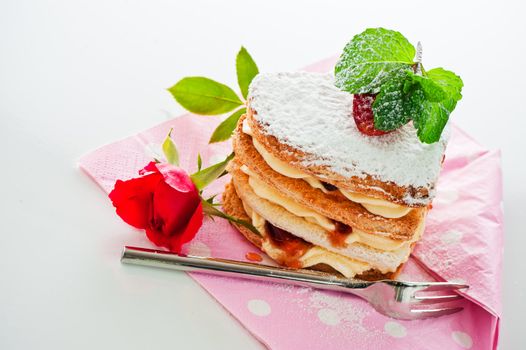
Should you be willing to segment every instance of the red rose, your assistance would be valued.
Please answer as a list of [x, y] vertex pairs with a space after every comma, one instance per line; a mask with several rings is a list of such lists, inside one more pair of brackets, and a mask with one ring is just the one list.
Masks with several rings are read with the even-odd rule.
[[127, 223], [137, 228], [146, 230], [147, 237], [156, 245], [168, 248], [170, 251], [179, 252], [183, 244], [193, 239], [202, 224], [203, 216], [202, 206], [198, 190], [187, 173], [183, 170], [173, 165], [165, 163], [151, 163], [138, 173], [142, 176], [125, 181], [117, 180], [114, 188], [109, 195], [118, 215]]

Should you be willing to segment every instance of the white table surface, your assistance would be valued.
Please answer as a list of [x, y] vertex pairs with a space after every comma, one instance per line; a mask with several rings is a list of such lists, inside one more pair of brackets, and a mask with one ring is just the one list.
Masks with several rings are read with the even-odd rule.
[[123, 266], [118, 262], [122, 245], [142, 241], [116, 216], [105, 194], [75, 166], [81, 155], [101, 145], [146, 129], [183, 112], [164, 89], [186, 75], [205, 75], [235, 86], [234, 57], [241, 44], [247, 47], [263, 71], [290, 71], [340, 52], [351, 36], [367, 27], [382, 26], [399, 30], [413, 42], [420, 40], [424, 43], [424, 61], [427, 67], [444, 66], [460, 74], [465, 82], [464, 96], [452, 118], [486, 147], [503, 149], [506, 236], [504, 275], [504, 315], [501, 342], [502, 349], [515, 349], [526, 342], [523, 321], [526, 310], [524, 247], [526, 234], [520, 223], [526, 191], [525, 183], [526, 115], [525, 69], [526, 43], [525, 6], [519, 1], [478, 1], [468, 5], [461, 1], [424, 2], [364, 1], [354, 4], [350, 1], [287, 2], [221, 1], [32, 1], [4, 0], [0, 2], [0, 146], [2, 151], [0, 181], [0, 349], [184, 348], [191, 345], [194, 349], [221, 348], [242, 349], [262, 347], [249, 333], [186, 275], [160, 270]]

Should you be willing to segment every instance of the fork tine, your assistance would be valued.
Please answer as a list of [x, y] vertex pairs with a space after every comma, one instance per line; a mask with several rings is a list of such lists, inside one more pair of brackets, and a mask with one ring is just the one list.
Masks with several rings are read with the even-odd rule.
[[456, 283], [446, 282], [438, 282], [434, 283], [431, 283], [427, 286], [421, 289], [420, 291], [447, 291], [452, 290], [465, 289], [469, 288], [469, 285]]
[[453, 314], [459, 312], [463, 310], [463, 307], [457, 307], [455, 308], [447, 308], [431, 309], [411, 310], [411, 313], [414, 319], [421, 319], [438, 317], [446, 315]]
[[452, 294], [454, 295], [449, 295], [427, 296], [415, 296], [414, 295], [413, 300], [415, 304], [432, 304], [448, 302], [459, 300], [463, 299], [463, 297], [457, 294]]

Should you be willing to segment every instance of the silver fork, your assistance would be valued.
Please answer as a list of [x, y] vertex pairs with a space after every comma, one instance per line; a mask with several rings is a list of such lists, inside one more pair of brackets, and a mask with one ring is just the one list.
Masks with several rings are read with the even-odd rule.
[[[328, 273], [311, 270], [298, 270], [223, 259], [180, 255], [168, 252], [144, 248], [125, 246], [121, 258], [121, 262], [131, 264], [158, 267], [184, 271], [201, 272], [217, 275], [290, 284], [320, 289], [350, 293], [362, 298], [369, 302], [377, 311], [387, 316], [398, 319], [409, 320], [422, 319], [452, 314], [461, 311], [462, 307], [447, 307], [438, 305], [464, 299], [454, 291], [468, 287], [467, 285], [448, 282], [407, 282], [388, 280], [377, 281], [373, 282], [347, 278]], [[446, 295], [426, 295], [425, 291], [447, 293]]]

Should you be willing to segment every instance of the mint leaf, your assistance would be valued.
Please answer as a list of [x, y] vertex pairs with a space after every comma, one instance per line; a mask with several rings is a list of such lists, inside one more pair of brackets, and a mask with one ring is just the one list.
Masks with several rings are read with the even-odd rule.
[[421, 142], [430, 144], [439, 141], [443, 130], [448, 120], [450, 114], [454, 109], [456, 105], [456, 101], [452, 99], [448, 99], [440, 102], [432, 102], [424, 100], [420, 102], [421, 112], [414, 117], [413, 122], [416, 129], [417, 127], [417, 134]]
[[166, 159], [168, 163], [174, 165], [178, 166], [179, 164], [179, 156], [178, 151], [175, 144], [171, 138], [171, 134], [173, 130], [174, 129], [170, 129], [170, 130], [162, 145], [162, 149]]
[[462, 98], [461, 91], [463, 87], [463, 82], [461, 78], [454, 73], [450, 71], [446, 70], [442, 68], [435, 68], [427, 72], [427, 77], [432, 80], [437, 84], [447, 93], [448, 97], [454, 100], [454, 101], [458, 101]]
[[373, 105], [375, 128], [386, 131], [393, 130], [405, 124], [410, 120], [413, 120], [413, 124], [417, 131], [417, 135], [422, 143], [433, 143], [439, 141], [443, 130], [448, 120], [450, 114], [454, 109], [456, 105], [456, 101], [450, 98], [437, 102], [433, 102], [428, 99], [422, 86], [418, 83], [413, 83], [408, 89], [408, 83], [402, 79], [384, 84]]
[[212, 182], [216, 179], [224, 175], [226, 167], [231, 159], [234, 157], [234, 153], [231, 153], [225, 160], [221, 162], [201, 170], [191, 175], [190, 176], [193, 182], [199, 190], [203, 189]]
[[427, 100], [432, 102], [436, 102], [444, 100], [448, 97], [448, 93], [436, 82], [432, 78], [415, 74], [411, 72], [408, 72], [408, 76], [415, 82], [419, 84]]
[[440, 136], [448, 120], [449, 116], [456, 106], [456, 102], [461, 98], [462, 80], [453, 73], [440, 68], [428, 71], [426, 77], [419, 76], [412, 73], [406, 73], [405, 77], [401, 75], [394, 78], [383, 85], [373, 104], [374, 122], [377, 129], [386, 131], [393, 130], [412, 120], [420, 140], [425, 143], [433, 143], [440, 140]]
[[232, 89], [225, 85], [210, 79], [203, 77], [187, 77], [182, 79], [168, 90], [173, 96], [184, 108], [193, 113], [204, 115], [213, 115], [222, 114], [231, 111], [243, 103]]
[[230, 138], [237, 125], [239, 119], [242, 115], [246, 113], [246, 107], [238, 110], [231, 115], [227, 118], [216, 128], [211, 137], [209, 143], [212, 143], [224, 141]]
[[449, 116], [456, 106], [457, 102], [462, 98], [461, 92], [463, 85], [462, 79], [453, 73], [442, 68], [436, 68], [427, 72], [427, 77], [443, 89], [447, 96], [444, 100], [438, 102], [434, 102], [425, 95], [425, 92], [421, 93], [416, 92], [411, 95], [411, 103], [415, 110], [413, 116], [413, 122], [420, 140], [425, 143], [433, 143], [440, 140], [440, 136], [449, 118]]
[[418, 109], [413, 116], [413, 122], [420, 140], [425, 143], [433, 143], [439, 141], [442, 132], [449, 118], [449, 116], [456, 106], [458, 100], [462, 98], [461, 92], [463, 85], [462, 79], [453, 73], [442, 68], [436, 68], [427, 72], [427, 77], [443, 89], [448, 98], [438, 102], [434, 102], [426, 98], [425, 93], [413, 94], [411, 98], [413, 106]]
[[396, 31], [389, 30], [382, 28], [370, 28], [357, 35], [347, 44], [341, 57], [335, 68], [335, 83], [337, 87], [354, 94], [369, 93], [378, 93], [382, 85], [402, 72], [411, 70], [415, 53], [415, 49], [402, 34]]
[[220, 217], [226, 219], [231, 222], [241, 225], [247, 228], [257, 235], [262, 235], [252, 224], [248, 222], [231, 216], [221, 211], [215, 207], [215, 205], [205, 200], [201, 201], [203, 208], [203, 212], [210, 216], [215, 216]]
[[372, 106], [374, 117], [374, 125], [376, 129], [387, 131], [394, 130], [407, 123], [410, 117], [407, 111], [408, 106], [407, 99], [407, 90], [412, 89], [412, 84], [408, 84], [406, 75], [400, 74], [399, 75], [388, 81], [383, 84]]
[[243, 46], [237, 54], [236, 61], [236, 69], [238, 84], [241, 90], [242, 95], [246, 100], [248, 93], [248, 89], [250, 84], [252, 80], [259, 72], [258, 68], [256, 64], [248, 52]]

